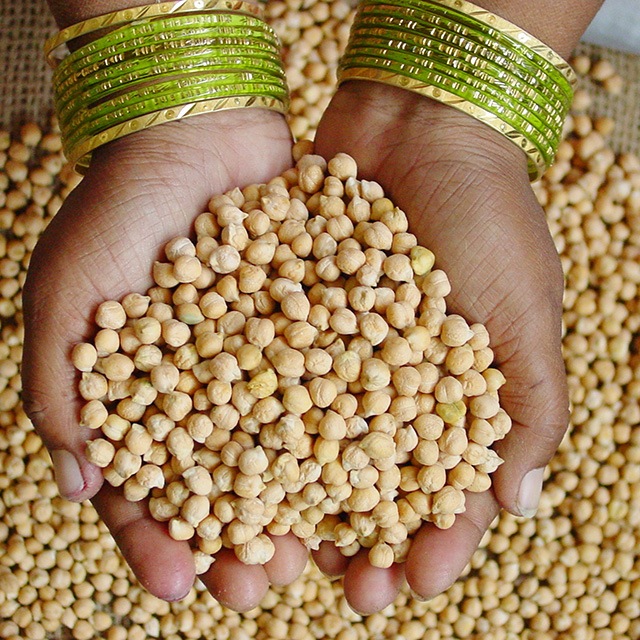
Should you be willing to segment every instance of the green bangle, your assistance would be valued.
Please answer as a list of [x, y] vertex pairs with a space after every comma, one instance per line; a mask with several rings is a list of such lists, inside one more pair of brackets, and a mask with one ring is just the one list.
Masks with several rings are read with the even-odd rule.
[[[265, 108], [285, 113], [289, 98], [277, 35], [254, 11], [251, 15], [237, 12], [245, 4], [234, 0], [181, 0], [177, 3], [163, 3], [179, 15], [159, 15], [155, 5], [132, 10], [139, 19], [127, 24], [126, 13], [118, 12], [100, 17], [89, 25], [80, 25], [66, 33], [78, 34], [85, 29], [96, 32], [98, 23], [103, 28], [118, 26], [66, 57], [54, 71], [54, 97], [66, 156], [81, 169], [88, 166], [94, 149], [108, 142], [142, 129], [204, 113], [233, 108]], [[204, 5], [218, 8], [217, 12], [195, 11]], [[179, 10], [182, 5], [189, 7], [184, 13]]]
[[183, 50], [182, 55], [174, 57], [158, 55], [148, 59], [127, 61], [126, 68], [128, 73], [121, 75], [114, 73], [108, 75], [106, 70], [88, 77], [86, 81], [78, 82], [63, 94], [55, 96], [60, 120], [65, 120], [66, 114], [73, 106], [73, 101], [82, 100], [85, 105], [91, 105], [97, 101], [106, 99], [115, 93], [134, 86], [178, 74], [190, 75], [196, 73], [232, 70], [242, 64], [243, 71], [260, 71], [267, 72], [284, 81], [284, 73], [280, 61], [273, 56], [269, 57], [266, 51], [250, 58], [240, 56], [241, 50], [219, 50], [229, 54], [212, 56], [216, 49], [209, 48], [205, 51], [195, 47], [196, 56], [190, 50]]
[[68, 42], [88, 34], [114, 28], [123, 25], [129, 25], [138, 21], [148, 21], [155, 18], [188, 13], [202, 13], [223, 11], [227, 13], [241, 13], [263, 19], [264, 15], [263, 9], [257, 5], [239, 0], [178, 0], [173, 2], [154, 3], [138, 7], [128, 8], [94, 17], [63, 29], [57, 34], [46, 41], [44, 48], [45, 55], [52, 66], [57, 64], [57, 50]]
[[385, 59], [372, 57], [345, 56], [341, 69], [361, 68], [382, 69], [423, 84], [428, 84], [454, 95], [458, 98], [472, 103], [478, 107], [491, 112], [498, 116], [509, 126], [525, 133], [542, 155], [545, 161], [549, 161], [553, 155], [553, 141], [548, 141], [540, 130], [543, 124], [537, 117], [533, 123], [522, 112], [515, 101], [511, 100], [506, 94], [500, 99], [486, 94], [480, 90], [469, 85], [462, 80], [452, 78], [451, 74], [447, 70], [427, 72], [419, 64], [415, 66], [394, 62], [390, 57], [394, 54], [389, 54]]
[[500, 117], [485, 109], [477, 106], [443, 89], [378, 68], [357, 68], [344, 70], [341, 74], [340, 83], [352, 80], [365, 80], [390, 85], [417, 93], [457, 109], [484, 123], [507, 138], [526, 153], [529, 177], [533, 180], [540, 176], [546, 169], [546, 164], [542, 155], [535, 145], [520, 131], [504, 122]]
[[199, 37], [208, 37], [212, 39], [237, 38], [241, 39], [254, 38], [277, 48], [279, 44], [274, 32], [264, 23], [254, 18], [237, 14], [210, 14], [212, 15], [179, 16], [169, 19], [155, 21], [154, 23], [135, 25], [129, 28], [124, 27], [111, 32], [84, 46], [67, 56], [54, 73], [55, 82], [63, 81], [67, 73], [98, 63], [108, 58], [121, 56], [128, 52], [145, 46], [162, 48], [170, 41], [193, 39], [195, 45]]
[[145, 76], [157, 73], [152, 67], [160, 69], [163, 65], [168, 67], [189, 61], [189, 65], [197, 64], [197, 60], [217, 61], [250, 54], [252, 59], [264, 61], [265, 65], [270, 65], [281, 68], [281, 60], [275, 49], [271, 51], [263, 45], [259, 45], [257, 41], [254, 46], [232, 46], [219, 44], [213, 39], [207, 45], [198, 44], [194, 46], [190, 40], [174, 42], [170, 48], [159, 48], [154, 53], [141, 56], [137, 49], [120, 56], [114, 62], [107, 61], [84, 68], [70, 75], [63, 81], [56, 83], [55, 88], [56, 99], [65, 102], [73, 92], [85, 92], [106, 81], [126, 81], [126, 77], [136, 75]]
[[386, 0], [364, 0], [355, 17], [346, 51], [338, 67], [338, 83], [353, 79], [372, 80], [408, 89], [448, 104], [473, 116], [500, 132], [526, 152], [530, 179], [536, 179], [554, 159], [572, 94], [572, 84], [575, 78], [567, 64], [549, 48], [516, 26], [464, 0], [398, 0], [392, 5]]
[[288, 107], [287, 103], [276, 98], [251, 95], [253, 96], [235, 96], [220, 98], [213, 98], [199, 102], [184, 104], [177, 108], [170, 108], [146, 114], [137, 118], [118, 124], [103, 131], [95, 136], [81, 141], [73, 147], [66, 145], [65, 150], [67, 157], [81, 174], [88, 168], [91, 161], [91, 154], [95, 149], [112, 141], [142, 130], [162, 124], [179, 120], [198, 115], [231, 109], [244, 108], [259, 108], [272, 110], [282, 114], [286, 113]]
[[[134, 109], [124, 109], [102, 120], [100, 127], [94, 126], [83, 128], [82, 135], [67, 136], [63, 149], [72, 162], [75, 154], [74, 149], [80, 148], [87, 140], [97, 138], [103, 133], [124, 126], [129, 122], [138, 121], [146, 117], [150, 114], [172, 110], [178, 113], [183, 113], [186, 105], [194, 105], [212, 100], [220, 100], [240, 98], [247, 98], [269, 100], [282, 106], [278, 109], [285, 113], [288, 103], [288, 96], [282, 93], [279, 86], [274, 84], [243, 83], [236, 85], [231, 85], [208, 92], [193, 92], [178, 93], [172, 98], [150, 100], [145, 103], [144, 108]], [[148, 121], [146, 126], [150, 127], [157, 123]]]
[[[438, 27], [428, 24], [428, 36], [416, 34], [415, 25], [417, 20], [407, 18], [396, 12], [381, 12], [373, 15], [359, 15], [354, 22], [352, 31], [355, 35], [361, 32], [369, 34], [383, 34], [392, 31], [398, 31], [402, 33], [402, 39], [407, 42], [415, 42], [435, 39], [436, 35], [451, 34], [453, 42], [442, 39], [443, 46], [452, 46], [459, 50], [466, 59], [476, 58], [483, 69], [488, 67], [509, 74], [512, 80], [524, 83], [550, 100], [556, 100], [565, 107], [569, 106], [571, 99], [571, 93], [570, 89], [558, 97], [558, 92], [549, 88], [544, 84], [540, 82], [540, 77], [546, 77], [541, 72], [539, 67], [529, 64], [519, 65], [517, 56], [509, 55], [508, 51], [502, 49], [495, 51], [484, 42], [477, 42], [461, 37], [459, 32], [445, 27]], [[379, 24], [385, 24], [383, 29]]]
[[79, 111], [76, 118], [65, 124], [65, 128], [73, 132], [67, 136], [70, 145], [75, 144], [78, 139], [96, 135], [101, 131], [120, 122], [135, 118], [147, 113], [215, 97], [223, 97], [249, 94], [273, 97], [285, 101], [287, 94], [281, 83], [268, 76], [259, 77], [255, 74], [234, 73], [223, 76], [204, 77], [199, 79], [172, 81], [150, 86], [144, 91], [137, 91], [103, 103], [93, 109]]
[[89, 62], [84, 60], [73, 63], [62, 62], [54, 73], [54, 81], [58, 92], [64, 92], [76, 82], [81, 81], [90, 76], [100, 79], [100, 74], [111, 75], [115, 70], [124, 69], [121, 73], [126, 73], [125, 65], [137, 59], [163, 55], [167, 56], [184, 55], [188, 50], [192, 51], [197, 50], [204, 51], [208, 49], [211, 55], [216, 55], [219, 49], [245, 49], [254, 50], [256, 54], [268, 55], [278, 61], [278, 48], [258, 38], [248, 37], [245, 33], [245, 37], [220, 36], [192, 38], [177, 38], [169, 40], [155, 41], [143, 41], [133, 46], [124, 48], [115, 55], [104, 55], [100, 59]]
[[[561, 127], [563, 122], [562, 111], [563, 107], [558, 100], [553, 101], [540, 94], [531, 86], [516, 80], [510, 73], [503, 71], [500, 67], [486, 63], [479, 68], [473, 76], [460, 70], [448, 66], [451, 75], [481, 89], [485, 87], [488, 93], [500, 99], [503, 93], [517, 100], [530, 109], [529, 104], [546, 112], [550, 121]], [[400, 51], [408, 49], [416, 64], [428, 69], [442, 69], [450, 56], [449, 52], [451, 48], [443, 51], [439, 46], [434, 45], [435, 35], [427, 41], [411, 34], [407, 34], [402, 41], [388, 37], [367, 32], [367, 36], [356, 39], [357, 43], [350, 48], [350, 52], [360, 51], [364, 47], [368, 47], [392, 51], [389, 55], [393, 58], [393, 50]], [[408, 42], [412, 46], [405, 46]]]
[[416, 25], [422, 24], [418, 33], [424, 32], [423, 38], [433, 39], [434, 34], [439, 34], [443, 42], [442, 46], [455, 49], [459, 58], [466, 61], [475, 72], [478, 67], [482, 68], [486, 65], [492, 64], [500, 68], [506, 73], [512, 72], [514, 79], [523, 76], [521, 81], [526, 83], [549, 100], [556, 100], [568, 107], [572, 97], [572, 89], [559, 73], [554, 81], [539, 66], [503, 47], [490, 46], [486, 41], [473, 39], [465, 29], [463, 35], [459, 30], [434, 25], [428, 22], [421, 23], [418, 19], [405, 17], [387, 12], [383, 14], [361, 15], [354, 22], [354, 37], [365, 31], [371, 31], [373, 25], [382, 21], [391, 21], [391, 30], [402, 31], [410, 36], [416, 37]]
[[575, 86], [577, 79], [570, 65], [549, 47], [524, 30], [503, 18], [465, 0], [394, 0], [393, 5], [384, 0], [367, 0], [366, 5], [386, 5], [394, 8], [401, 7], [416, 19], [428, 13], [439, 16], [455, 24], [460, 28], [465, 27], [487, 36], [489, 42], [497, 46], [501, 45], [536, 64], [541, 70], [553, 75], [559, 74], [570, 86]]

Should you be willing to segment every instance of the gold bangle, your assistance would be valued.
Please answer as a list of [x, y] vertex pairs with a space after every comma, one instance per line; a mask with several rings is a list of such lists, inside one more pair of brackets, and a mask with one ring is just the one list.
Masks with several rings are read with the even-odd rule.
[[[527, 155], [529, 179], [536, 180], [553, 161], [560, 139], [564, 120], [570, 104], [576, 77], [569, 64], [551, 49], [526, 31], [466, 0], [362, 0], [351, 31], [349, 42], [337, 70], [338, 85], [348, 80], [369, 80], [407, 89], [436, 100], [464, 112], [489, 126], [510, 140]], [[509, 83], [509, 73], [533, 76], [533, 81], [520, 80]]]
[[103, 131], [71, 148], [67, 153], [69, 161], [76, 164], [76, 170], [81, 174], [88, 168], [93, 150], [110, 142], [128, 135], [161, 124], [181, 120], [191, 116], [225, 110], [241, 108], [264, 108], [285, 114], [289, 105], [284, 101], [269, 96], [251, 96], [216, 98], [187, 104], [154, 112], [137, 117]]
[[57, 51], [62, 45], [77, 38], [94, 32], [145, 19], [176, 14], [195, 12], [202, 13], [217, 11], [232, 12], [238, 12], [262, 18], [264, 14], [263, 10], [260, 6], [240, 0], [177, 0], [175, 1], [150, 4], [121, 10], [94, 17], [65, 28], [47, 40], [44, 46], [44, 53], [50, 65], [55, 67], [64, 54]]
[[461, 12], [494, 28], [530, 49], [551, 64], [564, 76], [571, 86], [575, 88], [577, 81], [577, 76], [569, 63], [552, 49], [530, 33], [504, 18], [466, 0], [435, 0], [439, 4]]
[[377, 69], [360, 67], [343, 69], [340, 75], [340, 83], [349, 80], [367, 80], [394, 86], [409, 90], [452, 107], [469, 115], [489, 126], [510, 140], [525, 152], [528, 160], [528, 171], [530, 179], [534, 180], [540, 177], [547, 167], [545, 160], [537, 147], [524, 135], [515, 128], [510, 126], [499, 117], [483, 108], [472, 103], [444, 89], [391, 72]]

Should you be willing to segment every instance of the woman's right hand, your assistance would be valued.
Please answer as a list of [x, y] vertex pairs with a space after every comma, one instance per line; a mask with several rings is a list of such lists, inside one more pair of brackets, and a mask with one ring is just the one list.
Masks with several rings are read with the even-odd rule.
[[[157, 127], [117, 140], [95, 152], [90, 170], [50, 224], [34, 251], [24, 291], [25, 341], [23, 372], [25, 408], [53, 458], [56, 477], [62, 496], [75, 501], [91, 499], [138, 579], [150, 592], [169, 601], [184, 597], [194, 583], [194, 565], [188, 543], [170, 539], [165, 525], [152, 520], [145, 502], [127, 503], [121, 491], [104, 484], [101, 471], [87, 461], [84, 450], [91, 431], [78, 425], [81, 402], [77, 388], [77, 377], [70, 360], [72, 345], [92, 338], [94, 313], [99, 303], [135, 291], [143, 293], [152, 285], [150, 274], [153, 261], [160, 258], [164, 244], [172, 237], [190, 235], [194, 218], [205, 209], [209, 198], [232, 188], [270, 180], [291, 165], [291, 140], [288, 128], [280, 115], [259, 109], [241, 109], [205, 115]], [[219, 602], [239, 611], [258, 605], [270, 583], [285, 584], [296, 578], [305, 566], [308, 551], [291, 535], [276, 539], [276, 556], [266, 567], [241, 565], [232, 552], [222, 551], [203, 580]]]

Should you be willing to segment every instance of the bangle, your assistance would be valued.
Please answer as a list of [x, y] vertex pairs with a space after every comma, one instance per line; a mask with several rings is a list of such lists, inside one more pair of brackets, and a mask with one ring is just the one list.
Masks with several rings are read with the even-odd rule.
[[73, 132], [66, 138], [69, 145], [75, 145], [78, 139], [91, 136], [117, 123], [138, 117], [147, 113], [208, 99], [212, 95], [221, 96], [261, 95], [272, 96], [284, 100], [287, 96], [281, 84], [270, 76], [246, 73], [229, 73], [216, 75], [206, 75], [156, 84], [141, 90], [124, 94], [115, 99], [104, 102], [93, 108], [79, 111], [74, 119], [63, 125]]
[[[547, 117], [557, 126], [562, 127], [563, 121], [557, 106], [547, 101], [525, 84], [517, 82], [505, 74], [495, 73], [486, 65], [473, 76], [468, 75], [462, 70], [448, 66], [442, 55], [427, 48], [413, 48], [410, 53], [412, 64], [419, 73], [424, 69], [423, 81], [431, 77], [435, 79], [447, 76], [453, 81], [457, 81], [460, 87], [467, 87], [469, 96], [477, 95], [479, 100], [493, 100], [498, 104], [505, 104], [511, 108], [514, 100], [528, 104], [533, 109], [541, 109], [547, 112]], [[392, 61], [397, 62], [400, 74], [403, 65], [407, 64], [407, 53], [398, 54], [404, 43], [390, 38], [382, 39], [363, 38], [343, 57], [343, 67], [353, 66], [353, 60], [358, 60], [367, 67], [367, 57], [385, 56], [389, 62], [387, 66], [391, 69]], [[531, 120], [544, 131], [544, 125], [535, 111], [531, 111]]]
[[121, 63], [114, 65], [114, 75], [107, 72], [97, 72], [82, 78], [74, 78], [75, 82], [56, 87], [56, 103], [58, 107], [58, 119], [63, 122], [70, 109], [74, 109], [73, 101], [82, 100], [89, 105], [105, 99], [122, 90], [123, 85], [134, 86], [145, 83], [149, 80], [178, 74], [185, 75], [214, 71], [225, 71], [243, 62], [245, 71], [264, 71], [283, 79], [282, 68], [278, 59], [260, 50], [251, 60], [251, 64], [241, 57], [241, 50], [228, 48], [200, 47], [176, 49], [174, 55], [158, 54], [148, 59], [127, 58]]
[[[492, 72], [500, 74], [505, 81], [522, 83], [533, 93], [538, 92], [549, 101], [556, 101], [558, 97], [555, 92], [540, 83], [540, 68], [533, 64], [519, 66], [508, 48], [500, 46], [499, 42], [480, 39], [478, 43], [462, 39], [457, 31], [440, 25], [438, 16], [433, 16], [432, 22], [425, 22], [418, 13], [415, 18], [409, 9], [407, 16], [381, 5], [374, 8], [373, 17], [369, 17], [369, 12], [363, 11], [353, 26], [354, 31], [361, 29], [364, 33], [385, 38], [388, 32], [397, 30], [402, 33], [404, 42], [425, 46], [426, 38], [414, 32], [416, 23], [428, 29], [428, 39], [446, 48], [461, 49], [478, 59], [477, 73]], [[560, 94], [563, 108], [571, 103], [571, 90]], [[376, 24], [385, 24], [385, 29], [376, 28]]]
[[82, 36], [106, 29], [111, 29], [118, 26], [133, 23], [141, 20], [145, 21], [156, 17], [194, 12], [199, 13], [214, 11], [237, 12], [247, 15], [263, 18], [263, 11], [261, 7], [241, 0], [178, 0], [173, 2], [154, 3], [138, 7], [124, 9], [94, 17], [63, 29], [45, 42], [44, 51], [46, 57], [51, 66], [55, 66], [61, 56], [57, 50], [63, 45]]
[[565, 118], [571, 103], [576, 78], [569, 65], [543, 43], [511, 23], [464, 0], [394, 0], [363, 0], [354, 20], [348, 45], [338, 67], [338, 84], [355, 79], [375, 81], [407, 89], [447, 104], [472, 116], [504, 135], [526, 153], [530, 180], [538, 179], [553, 161], [558, 147]]
[[253, 95], [251, 96], [235, 96], [220, 98], [214, 98], [199, 102], [184, 104], [177, 108], [170, 108], [144, 115], [109, 128], [90, 138], [84, 140], [68, 151], [67, 155], [72, 162], [78, 162], [77, 168], [82, 172], [88, 167], [91, 157], [91, 152], [97, 148], [109, 142], [144, 129], [161, 124], [184, 119], [191, 116], [225, 110], [241, 108], [263, 108], [286, 114], [288, 103], [275, 98]]
[[196, 44], [201, 38], [211, 37], [214, 33], [216, 38], [251, 38], [263, 40], [266, 45], [277, 46], [277, 39], [274, 32], [264, 27], [265, 23], [250, 16], [211, 14], [202, 15], [174, 16], [167, 18], [158, 18], [149, 23], [136, 24], [110, 32], [70, 54], [56, 70], [59, 78], [64, 78], [66, 74], [75, 70], [79, 67], [92, 65], [139, 49], [146, 46], [155, 47], [167, 46], [175, 40], [193, 40]]
[[[272, 28], [256, 15], [261, 11], [251, 4], [251, 13], [246, 15], [239, 12], [245, 3], [233, 1], [182, 0], [174, 2], [149, 6], [99, 17], [70, 28], [65, 35], [51, 39], [47, 49], [50, 53], [67, 41], [94, 31], [103, 31], [95, 40], [82, 46], [54, 65], [54, 100], [62, 135], [64, 153], [80, 172], [89, 166], [92, 152], [101, 145], [142, 129], [204, 113], [234, 108], [266, 108], [285, 114], [289, 99], [278, 39]], [[128, 15], [135, 16], [135, 22], [125, 22]], [[220, 7], [232, 7], [224, 12]]]

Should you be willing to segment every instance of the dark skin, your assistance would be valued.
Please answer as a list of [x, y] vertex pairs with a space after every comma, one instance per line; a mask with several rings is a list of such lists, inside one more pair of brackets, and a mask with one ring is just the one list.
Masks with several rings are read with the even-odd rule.
[[[501, 403], [514, 420], [514, 429], [498, 448], [506, 463], [496, 472], [492, 491], [467, 496], [467, 509], [446, 532], [427, 524], [417, 533], [407, 563], [384, 570], [372, 568], [363, 553], [348, 561], [327, 544], [313, 555], [320, 568], [332, 575], [344, 575], [345, 594], [352, 607], [365, 615], [392, 603], [404, 579], [421, 597], [432, 597], [456, 581], [500, 507], [519, 515], [530, 512], [535, 495], [524, 502], [519, 488], [526, 473], [545, 467], [567, 428], [568, 405], [560, 343], [562, 272], [542, 212], [529, 186], [524, 155], [498, 134], [465, 115], [412, 93], [354, 80], [338, 90], [319, 127], [315, 148], [327, 158], [341, 150], [355, 156], [362, 177], [379, 181], [390, 198], [406, 211], [419, 242], [432, 249], [453, 283], [449, 309], [488, 326], [497, 362], [508, 380], [501, 392]], [[280, 115], [260, 110], [238, 110], [203, 116], [157, 127], [116, 141], [99, 150], [85, 179], [65, 203], [34, 252], [24, 298], [26, 329], [23, 376], [27, 410], [56, 463], [56, 474], [64, 496], [73, 500], [92, 500], [142, 584], [157, 596], [173, 601], [185, 596], [193, 584], [194, 570], [188, 543], [171, 540], [164, 525], [152, 520], [144, 503], [126, 503], [121, 492], [103, 484], [101, 473], [84, 459], [84, 443], [90, 434], [79, 427], [75, 374], [68, 360], [72, 345], [90, 336], [92, 312], [103, 299], [118, 299], [130, 291], [143, 291], [150, 286], [149, 265], [169, 238], [185, 234], [212, 194], [272, 178], [291, 165], [289, 131]], [[275, 538], [276, 555], [265, 567], [241, 565], [229, 551], [221, 552], [203, 581], [220, 602], [240, 612], [257, 606], [271, 584], [285, 585], [299, 576], [307, 560], [307, 550], [291, 535]], [[483, 0], [481, 5], [521, 25], [567, 57], [599, 6], [600, 0], [523, 2]], [[61, 26], [138, 2], [106, 0], [91, 3], [51, 0], [51, 7]]]

